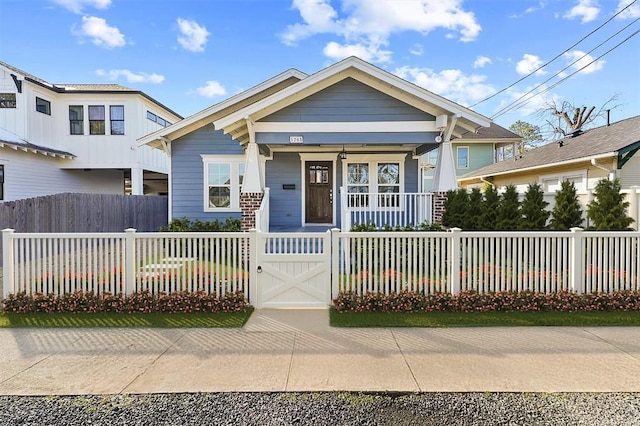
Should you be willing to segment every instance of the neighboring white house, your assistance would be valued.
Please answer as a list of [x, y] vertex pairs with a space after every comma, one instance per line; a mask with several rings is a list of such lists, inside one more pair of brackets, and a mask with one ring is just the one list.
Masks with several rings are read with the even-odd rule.
[[7, 201], [62, 192], [129, 193], [136, 195], [167, 193], [168, 160], [166, 153], [136, 144], [136, 139], [182, 119], [182, 117], [143, 92], [115, 84], [53, 84], [0, 61], [0, 182], [1, 200]]

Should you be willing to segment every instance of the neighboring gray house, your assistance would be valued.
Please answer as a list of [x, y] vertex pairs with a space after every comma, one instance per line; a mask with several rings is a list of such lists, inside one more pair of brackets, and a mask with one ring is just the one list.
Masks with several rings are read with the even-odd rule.
[[359, 59], [351, 57], [311, 75], [292, 69], [177, 123], [139, 139], [139, 143], [164, 150], [171, 158], [169, 194], [170, 218], [184, 217], [206, 221], [231, 217], [243, 217], [243, 227], [290, 230], [311, 226], [347, 226], [352, 223], [371, 220], [379, 224], [417, 223], [430, 220], [431, 198], [422, 193], [420, 156], [436, 147], [447, 154], [437, 168], [441, 188], [456, 178], [451, 155], [451, 140], [490, 125], [489, 119]]

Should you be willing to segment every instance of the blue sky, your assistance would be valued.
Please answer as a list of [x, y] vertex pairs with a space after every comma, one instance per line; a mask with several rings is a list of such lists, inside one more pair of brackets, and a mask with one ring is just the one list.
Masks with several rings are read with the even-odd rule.
[[[640, 0], [246, 0], [0, 0], [0, 59], [52, 83], [117, 83], [143, 91], [186, 117], [292, 67], [310, 74], [353, 54], [443, 96], [472, 108], [506, 127], [519, 119], [543, 126], [546, 120], [536, 112], [551, 102], [600, 107], [613, 96], [618, 96], [611, 104], [613, 121], [640, 114], [640, 33]], [[542, 83], [534, 92], [549, 89], [518, 108], [502, 111], [516, 100]], [[505, 91], [499, 92], [557, 56], [556, 60]], [[605, 24], [610, 18], [632, 2], [631, 6]], [[594, 33], [574, 47], [578, 41], [596, 29]], [[474, 105], [493, 94], [490, 100]]]

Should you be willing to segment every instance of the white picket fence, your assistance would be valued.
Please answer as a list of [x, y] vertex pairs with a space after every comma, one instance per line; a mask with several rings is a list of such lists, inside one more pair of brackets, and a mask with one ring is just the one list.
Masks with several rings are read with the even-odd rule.
[[430, 232], [397, 232], [333, 233], [333, 298], [341, 292], [354, 292], [358, 294], [377, 292], [388, 294], [392, 292], [411, 291], [426, 294], [441, 292], [456, 294], [463, 290], [474, 290], [479, 292], [518, 291], [554, 292], [564, 290], [579, 292], [612, 292], [618, 290], [640, 290], [640, 232], [585, 232], [577, 227], [570, 232], [461, 232], [458, 228], [446, 233]]
[[[314, 268], [331, 270], [326, 275], [326, 294], [380, 292], [385, 294], [407, 290], [425, 294], [444, 292], [456, 294], [462, 290], [475, 290], [481, 292], [506, 291], [524, 291], [551, 292], [566, 290], [578, 292], [610, 292], [618, 290], [640, 290], [640, 232], [586, 232], [576, 228], [569, 232], [462, 232], [456, 228], [448, 232], [343, 232], [334, 228], [329, 238], [313, 239], [317, 234], [304, 236], [292, 233], [286, 236], [253, 231], [246, 233], [137, 233], [132, 228], [123, 233], [77, 234], [29, 234], [3, 230], [3, 297], [16, 292], [61, 294], [77, 291], [107, 292], [111, 293], [199, 291], [221, 295], [242, 290], [247, 296], [266, 281], [266, 264], [260, 267], [259, 262], [270, 262], [270, 279], [282, 279], [292, 294], [305, 291], [302, 280], [299, 288], [295, 288], [298, 271], [300, 257], [313, 255]], [[289, 306], [295, 306], [295, 300], [288, 300]], [[288, 255], [293, 265], [286, 265]]]
[[123, 233], [52, 233], [46, 234], [24, 233], [17, 234], [10, 230], [3, 230], [3, 298], [17, 292], [62, 294], [78, 291], [91, 291], [98, 294], [106, 292], [130, 294], [134, 292], [149, 291], [153, 292], [202, 291], [219, 295], [248, 289], [248, 275], [245, 271], [248, 260], [248, 235], [240, 233], [137, 233], [132, 228]]

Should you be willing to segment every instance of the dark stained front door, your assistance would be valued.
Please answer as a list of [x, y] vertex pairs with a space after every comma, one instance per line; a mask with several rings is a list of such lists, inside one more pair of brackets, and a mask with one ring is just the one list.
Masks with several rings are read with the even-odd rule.
[[306, 162], [305, 212], [305, 223], [333, 223], [333, 162]]

